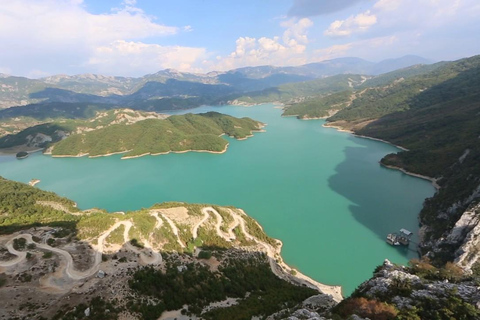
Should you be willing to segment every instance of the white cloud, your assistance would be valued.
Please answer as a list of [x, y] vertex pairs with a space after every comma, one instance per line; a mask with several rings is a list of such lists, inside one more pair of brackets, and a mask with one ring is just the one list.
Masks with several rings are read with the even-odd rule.
[[[480, 2], [476, 0], [376, 0], [367, 12], [335, 21], [324, 31], [324, 35], [334, 39], [338, 44], [315, 52], [321, 56], [331, 58], [345, 56], [357, 56], [369, 59], [376, 60], [408, 54], [416, 54], [435, 59], [454, 59], [480, 53], [480, 42], [476, 41], [478, 30], [480, 30]], [[376, 43], [382, 43], [378, 47]], [[349, 39], [347, 44], [345, 38]]]
[[304, 18], [299, 20], [292, 19], [282, 22], [280, 25], [286, 29], [281, 36], [275, 36], [271, 38], [265, 37], [256, 38], [248, 37], [241, 37], [236, 40], [236, 50], [226, 57], [217, 57], [217, 63], [213, 64], [205, 63], [206, 67], [218, 70], [226, 70], [245, 66], [264, 65], [295, 65], [307, 62], [305, 53], [309, 40], [307, 34], [309, 28], [313, 26], [313, 22], [309, 18]]
[[349, 36], [354, 33], [358, 33], [367, 31], [370, 27], [377, 23], [377, 17], [369, 11], [364, 12], [355, 16], [351, 16], [345, 20], [335, 20], [323, 34], [330, 37], [340, 37]]
[[[41, 74], [35, 70], [40, 67], [51, 72], [65, 72], [65, 67], [82, 72], [98, 72], [99, 69], [82, 70], [82, 66], [94, 66], [85, 62], [97, 58], [99, 50], [119, 41], [136, 41], [147, 38], [173, 35], [181, 32], [183, 28], [163, 25], [137, 7], [135, 0], [124, 0], [121, 8], [112, 9], [111, 13], [97, 14], [87, 12], [81, 0], [17, 0], [15, 1], [4, 1], [0, 7], [0, 42], [6, 50], [0, 50], [0, 60], [2, 64], [9, 65], [15, 74]], [[109, 70], [104, 70], [111, 74], [120, 71], [126, 65], [118, 65]], [[172, 48], [172, 53], [177, 53], [180, 47], [164, 47], [163, 53], [168, 56], [165, 48]], [[187, 26], [184, 30], [188, 31], [192, 28]], [[150, 54], [150, 48], [143, 48]], [[164, 61], [172, 61], [167, 56]], [[144, 65], [152, 65], [147, 60]], [[186, 64], [190, 64], [188, 58]]]
[[86, 65], [87, 67], [93, 66], [103, 74], [110, 74], [117, 68], [121, 67], [123, 73], [139, 76], [149, 73], [155, 72], [162, 69], [171, 68], [177, 69], [181, 71], [195, 71], [195, 64], [199, 61], [204, 60], [206, 54], [205, 49], [199, 48], [176, 46], [161, 46], [157, 44], [147, 44], [140, 42], [129, 42], [122, 40], [117, 40], [107, 45], [96, 48]]
[[415, 28], [425, 30], [430, 28], [434, 28], [451, 24], [451, 28], [457, 28], [468, 21], [472, 22], [472, 19], [477, 20], [480, 12], [480, 3], [476, 0], [378, 0], [372, 8], [372, 12], [378, 17], [378, 28], [394, 27], [403, 30]]

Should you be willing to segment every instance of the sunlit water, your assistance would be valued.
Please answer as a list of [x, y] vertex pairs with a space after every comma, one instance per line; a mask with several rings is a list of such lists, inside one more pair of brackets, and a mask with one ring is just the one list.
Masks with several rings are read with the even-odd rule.
[[326, 284], [342, 285], [344, 294], [348, 294], [363, 281], [370, 277], [374, 268], [387, 258], [396, 263], [405, 263], [417, 254], [415, 244], [411, 244], [407, 251], [385, 244], [385, 234], [405, 228], [418, 233], [417, 217], [424, 199], [435, 191], [429, 182], [381, 167], [378, 162], [386, 154], [399, 151], [394, 147], [380, 142], [355, 137], [349, 134], [322, 127], [323, 120], [301, 121], [294, 118], [282, 118], [280, 110], [268, 104], [249, 108], [230, 106], [196, 108], [193, 112], [217, 111], [240, 117], [247, 116], [267, 123], [266, 131], [244, 141], [229, 140], [228, 152], [221, 154], [196, 153], [172, 154], [121, 160], [119, 155], [91, 159], [85, 158], [55, 158], [37, 153], [24, 160], [17, 160], [11, 156], [0, 156], [0, 176], [26, 183], [33, 178], [40, 179], [39, 188], [54, 191], [77, 202], [80, 208], [100, 207], [112, 211], [134, 210], [164, 201], [177, 201], [231, 205], [241, 208], [260, 222], [268, 234], [284, 241], [283, 256], [286, 262], [315, 279]]

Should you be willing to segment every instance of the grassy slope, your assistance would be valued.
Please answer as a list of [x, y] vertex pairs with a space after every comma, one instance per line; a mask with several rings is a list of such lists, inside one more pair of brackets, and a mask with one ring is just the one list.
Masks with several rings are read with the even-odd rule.
[[118, 152], [130, 151], [125, 156], [134, 156], [148, 153], [157, 154], [171, 151], [204, 150], [220, 152], [225, 149], [228, 142], [219, 136], [225, 134], [239, 139], [247, 137], [252, 131], [260, 128], [260, 123], [248, 118], [240, 119], [214, 112], [197, 115], [191, 114], [172, 116], [164, 120], [151, 119], [140, 121], [131, 125], [119, 124], [77, 135], [73, 135], [57, 143], [53, 150], [53, 155], [75, 155], [83, 153], [88, 153], [92, 156]]
[[74, 206], [74, 202], [65, 198], [63, 198], [51, 192], [46, 192], [28, 185], [8, 180], [0, 177], [0, 234], [10, 233], [15, 231], [25, 229], [31, 226], [50, 225], [58, 225], [67, 226], [74, 229], [77, 222], [77, 217], [49, 207], [37, 204], [37, 201], [53, 201], [61, 204], [67, 208], [72, 212], [79, 211]]

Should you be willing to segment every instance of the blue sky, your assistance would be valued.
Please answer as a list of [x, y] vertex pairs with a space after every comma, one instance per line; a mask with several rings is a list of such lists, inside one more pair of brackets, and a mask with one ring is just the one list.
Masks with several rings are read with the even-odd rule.
[[474, 0], [223, 0], [8, 0], [0, 5], [0, 73], [36, 77], [61, 74], [97, 73], [106, 75], [139, 76], [168, 68], [191, 72], [205, 72], [260, 65], [298, 65], [341, 57], [354, 56], [373, 61], [413, 54], [436, 60], [452, 60], [480, 53], [480, 1]]

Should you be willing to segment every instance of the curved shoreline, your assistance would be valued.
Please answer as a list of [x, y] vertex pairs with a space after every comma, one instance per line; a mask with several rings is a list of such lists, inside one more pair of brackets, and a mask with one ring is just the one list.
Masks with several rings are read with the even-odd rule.
[[[132, 159], [141, 157], [149, 155], [153, 156], [170, 154], [171, 153], [179, 153], [196, 152], [217, 154], [221, 154], [226, 152], [230, 143], [228, 141], [223, 150], [219, 151], [200, 149], [201, 150], [190, 149], [177, 151], [173, 150], [170, 150], [166, 152], [155, 153], [147, 152], [142, 154], [129, 156], [122, 156], [120, 160]], [[131, 150], [121, 151], [113, 152], [105, 154], [91, 156], [89, 153], [82, 153], [75, 155], [50, 155], [54, 158], [78, 158], [87, 156], [89, 158], [93, 158], [106, 157], [119, 154], [123, 154], [133, 151]], [[259, 129], [251, 131], [251, 134], [241, 138], [236, 138], [230, 135], [230, 137], [235, 139], [239, 141], [247, 140], [248, 138], [253, 137], [255, 132], [267, 132], [263, 128], [268, 124], [262, 123]], [[224, 133], [220, 136], [225, 135]]]
[[[321, 126], [328, 128], [332, 128], [337, 130], [337, 131], [349, 133], [356, 137], [366, 139], [377, 141], [388, 144], [397, 148], [403, 151], [409, 151], [409, 149], [403, 147], [382, 139], [361, 135], [357, 134], [353, 131], [344, 129], [338, 126], [330, 126], [326, 123]], [[400, 171], [407, 175], [419, 178], [430, 181], [435, 189], [438, 190], [441, 188], [438, 184], [435, 178], [419, 174], [407, 171], [406, 169], [399, 167], [385, 164], [379, 161], [380, 165], [381, 165], [387, 168]]]
[[[163, 155], [171, 153], [176, 153], [199, 152], [203, 152], [207, 153], [220, 154], [226, 152], [229, 144], [227, 143], [225, 147], [222, 151], [202, 150], [196, 150], [192, 149], [179, 151], [175, 151], [171, 150], [167, 152], [155, 153], [145, 153], [138, 155], [128, 156], [124, 156], [120, 159], [124, 160], [127, 159], [137, 158], [148, 155], [155, 156], [159, 155]], [[89, 153], [83, 153], [75, 155], [52, 155], [52, 158], [78, 158], [87, 156], [88, 158], [92, 158], [106, 157], [119, 154], [124, 154], [129, 152], [132, 150], [125, 150], [127, 151], [122, 151], [105, 154], [99, 155], [90, 156]]]
[[435, 178], [419, 174], [410, 172], [400, 167], [389, 165], [387, 165], [381, 162], [379, 162], [382, 166], [387, 168], [400, 171], [407, 175], [419, 178], [430, 181], [435, 189], [438, 190], [441, 188], [438, 184], [436, 179]]
[[406, 148], [399, 145], [397, 145], [386, 140], [381, 139], [367, 136], [363, 135], [357, 134], [353, 131], [346, 129], [343, 128], [339, 126], [329, 125], [325, 122], [322, 126], [326, 128], [331, 128], [335, 129], [340, 132], [344, 132], [349, 133], [356, 137], [372, 140], [382, 142], [388, 144], [397, 148], [403, 151], [408, 151], [410, 150]]

